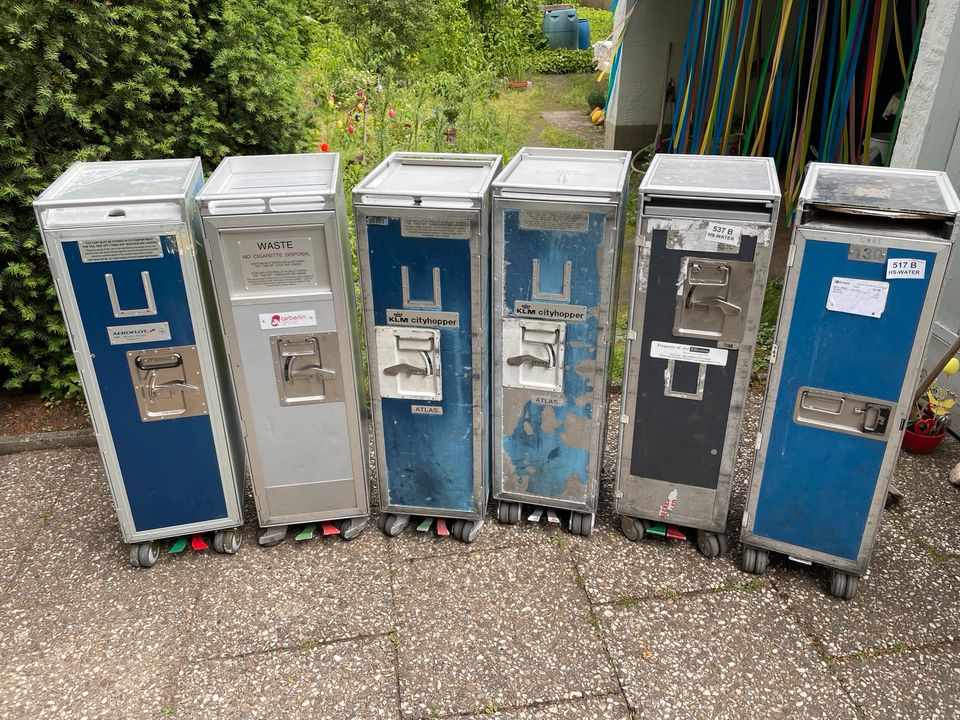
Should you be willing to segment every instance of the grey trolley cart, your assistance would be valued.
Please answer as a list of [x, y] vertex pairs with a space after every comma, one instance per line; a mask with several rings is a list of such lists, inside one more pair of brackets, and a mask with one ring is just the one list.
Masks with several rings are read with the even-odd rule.
[[923, 352], [957, 231], [960, 203], [944, 172], [812, 163], [801, 189], [757, 446], [741, 536], [744, 570], [761, 574], [767, 566], [770, 550], [804, 563], [819, 563], [832, 569], [831, 594], [852, 599], [869, 562], [906, 423], [910, 415]]
[[200, 159], [75, 163], [36, 200], [34, 204], [118, 516], [122, 537], [130, 545], [130, 562], [145, 568], [158, 562], [161, 539], [213, 531], [216, 551], [234, 553], [240, 547], [242, 518], [243, 448], [219, 325], [204, 301], [211, 291], [195, 195], [202, 181]]
[[743, 411], [752, 372], [752, 361], [781, 195], [773, 159], [656, 154], [640, 186], [637, 234], [614, 504], [625, 536], [635, 541], [647, 534], [686, 537], [680, 527], [696, 528], [698, 549], [707, 557], [719, 555], [727, 546], [725, 530]]
[[607, 388], [615, 321], [619, 258], [624, 229], [630, 153], [618, 151], [522, 148], [494, 182], [493, 239], [493, 390], [493, 492], [500, 522], [517, 523], [529, 506], [529, 520], [539, 520], [546, 508], [548, 521], [560, 522], [556, 510], [569, 511], [569, 528], [574, 534], [591, 535], [597, 506], [607, 408]]
[[324, 534], [337, 534], [348, 540], [360, 534], [368, 519], [368, 442], [364, 401], [359, 384], [360, 354], [352, 266], [337, 153], [225, 158], [198, 196], [239, 402], [263, 546], [282, 541], [290, 524], [307, 524], [297, 538], [309, 539], [319, 524]]

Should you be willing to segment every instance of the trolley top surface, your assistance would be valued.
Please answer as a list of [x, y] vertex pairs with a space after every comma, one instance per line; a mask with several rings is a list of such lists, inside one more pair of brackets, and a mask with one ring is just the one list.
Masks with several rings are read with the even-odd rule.
[[800, 195], [801, 199], [808, 204], [862, 214], [900, 216], [908, 215], [945, 217], [957, 215], [960, 210], [960, 202], [946, 174], [940, 171], [817, 163], [810, 163]]
[[591, 150], [579, 150], [556, 148], [525, 148], [518, 152], [494, 182], [495, 192], [518, 190], [568, 194], [598, 193], [618, 194], [622, 192], [630, 166], [630, 153], [625, 151]]
[[35, 200], [37, 206], [75, 205], [110, 202], [137, 201], [183, 198], [198, 166], [199, 158], [188, 159], [82, 162], [74, 163]]
[[210, 177], [198, 195], [198, 200], [250, 198], [262, 199], [311, 195], [326, 196], [336, 191], [339, 162], [339, 156], [335, 153], [310, 153], [260, 156], [238, 156], [225, 158]]
[[641, 191], [675, 194], [686, 194], [765, 199], [779, 199], [780, 191], [775, 164], [772, 158], [671, 154], [656, 154], [640, 186]]
[[390, 155], [353, 189], [355, 193], [385, 196], [419, 196], [426, 195], [434, 197], [478, 197], [485, 194], [501, 162], [500, 155], [479, 155], [440, 153], [409, 153], [395, 152]]

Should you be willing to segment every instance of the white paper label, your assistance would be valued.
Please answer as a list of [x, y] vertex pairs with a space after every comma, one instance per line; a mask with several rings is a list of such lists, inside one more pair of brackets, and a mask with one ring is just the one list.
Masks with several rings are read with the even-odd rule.
[[144, 237], [142, 238], [119, 238], [88, 240], [83, 240], [78, 242], [82, 263], [126, 260], [162, 258], [163, 254], [160, 237]]
[[728, 350], [690, 345], [653, 341], [651, 345], [650, 353], [651, 357], [686, 362], [723, 366], [727, 365]]
[[156, 342], [170, 340], [171, 336], [168, 322], [157, 322], [159, 323], [136, 324], [117, 326], [108, 326], [107, 331], [110, 344], [115, 345]]
[[742, 230], [739, 226], [710, 223], [707, 229], [706, 240], [715, 242], [727, 245], [739, 247], [741, 239]]
[[886, 279], [923, 279], [925, 276], [926, 261], [921, 259], [903, 258], [887, 258]]
[[889, 286], [887, 282], [838, 277], [833, 277], [826, 305], [827, 310], [869, 317], [880, 318], [885, 309]]
[[534, 210], [524, 209], [520, 211], [519, 224], [521, 229], [556, 231], [582, 233], [588, 231], [588, 213], [565, 212], [549, 210]]
[[269, 313], [265, 313], [259, 314], [260, 327], [263, 330], [282, 328], [315, 326], [317, 323], [315, 310], [300, 311]]
[[309, 237], [275, 240], [247, 240], [239, 242], [240, 264], [246, 289], [289, 287], [311, 287], [317, 285], [317, 272], [313, 254], [313, 243]]
[[470, 239], [470, 220], [426, 216], [428, 217], [401, 217], [401, 236], [406, 237], [461, 239]]

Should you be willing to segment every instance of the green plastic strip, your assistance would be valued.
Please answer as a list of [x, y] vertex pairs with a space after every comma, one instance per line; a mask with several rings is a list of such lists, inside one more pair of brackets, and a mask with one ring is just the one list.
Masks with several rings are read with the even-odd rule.
[[423, 518], [423, 520], [417, 528], [417, 531], [422, 532], [426, 532], [430, 529], [432, 522], [432, 518], [428, 518]]
[[188, 541], [188, 537], [180, 537], [175, 543], [168, 551], [168, 554], [176, 554], [182, 552], [186, 547]]
[[312, 539], [314, 535], [316, 528], [316, 523], [309, 523], [303, 527], [303, 528], [298, 534], [295, 539], [298, 541], [304, 541]]
[[667, 533], [667, 529], [665, 523], [656, 523], [647, 528], [646, 533], [650, 535], [655, 535], [660, 537], [664, 537]]

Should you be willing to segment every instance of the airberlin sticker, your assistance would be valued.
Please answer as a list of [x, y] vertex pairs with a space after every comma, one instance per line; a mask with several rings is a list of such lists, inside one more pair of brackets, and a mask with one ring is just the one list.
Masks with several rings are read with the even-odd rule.
[[678, 493], [676, 489], [673, 489], [661, 505], [658, 514], [660, 519], [664, 519], [668, 518], [671, 512], [676, 508]]
[[262, 330], [315, 326], [317, 323], [315, 310], [305, 310], [303, 311], [297, 311], [270, 313], [263, 313], [259, 314], [260, 326]]

